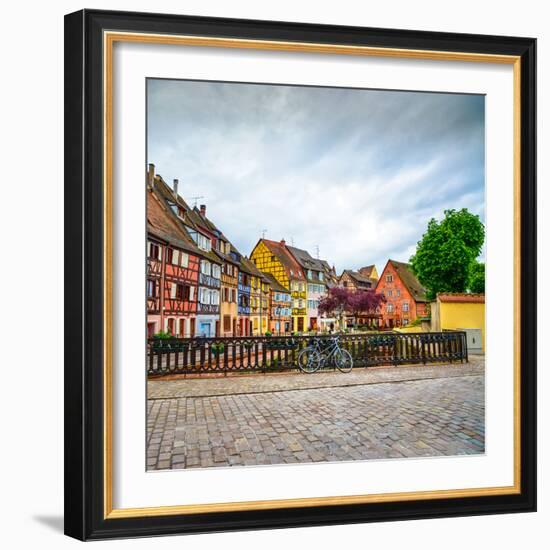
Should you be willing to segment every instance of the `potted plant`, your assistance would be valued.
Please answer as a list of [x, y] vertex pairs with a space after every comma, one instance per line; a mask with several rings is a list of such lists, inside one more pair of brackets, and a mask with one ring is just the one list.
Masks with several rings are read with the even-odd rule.
[[216, 342], [211, 345], [211, 349], [213, 354], [217, 357], [224, 353], [225, 347], [224, 343], [222, 342]]

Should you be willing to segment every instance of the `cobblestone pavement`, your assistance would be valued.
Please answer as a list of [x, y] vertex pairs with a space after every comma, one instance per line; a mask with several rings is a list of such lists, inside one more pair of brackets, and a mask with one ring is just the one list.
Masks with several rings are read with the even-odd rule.
[[[224, 395], [158, 398], [148, 400], [147, 466], [149, 470], [355, 460], [471, 454], [484, 453], [484, 366], [480, 363], [458, 375], [452, 370], [444, 370], [448, 375], [401, 381], [356, 384], [271, 391], [264, 387], [261, 392]], [[350, 376], [335, 372], [340, 377]]]
[[284, 375], [278, 374], [245, 374], [227, 377], [204, 378], [152, 379], [148, 381], [148, 399], [225, 395], [305, 389], [340, 386], [349, 386], [385, 382], [389, 382], [479, 374], [484, 374], [484, 358], [473, 356], [468, 364], [423, 365], [388, 367], [374, 367], [355, 369], [345, 374], [336, 371], [318, 372], [313, 375], [293, 372]]

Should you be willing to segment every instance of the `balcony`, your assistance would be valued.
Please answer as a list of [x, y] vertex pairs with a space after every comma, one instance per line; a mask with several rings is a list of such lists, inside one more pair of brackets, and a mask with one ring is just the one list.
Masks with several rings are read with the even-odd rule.
[[199, 275], [199, 284], [203, 286], [207, 286], [213, 288], [220, 288], [221, 284], [220, 279], [217, 279], [209, 275], [208, 275], [201, 273]]
[[197, 309], [197, 313], [210, 314], [219, 314], [219, 305], [209, 304], [203, 304], [199, 303]]

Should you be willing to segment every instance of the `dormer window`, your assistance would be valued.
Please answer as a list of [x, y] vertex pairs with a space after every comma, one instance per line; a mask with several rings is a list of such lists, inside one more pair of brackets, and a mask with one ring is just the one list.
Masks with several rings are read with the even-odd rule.
[[206, 251], [210, 251], [212, 247], [211, 239], [202, 234], [195, 231], [189, 231], [190, 235], [199, 248]]

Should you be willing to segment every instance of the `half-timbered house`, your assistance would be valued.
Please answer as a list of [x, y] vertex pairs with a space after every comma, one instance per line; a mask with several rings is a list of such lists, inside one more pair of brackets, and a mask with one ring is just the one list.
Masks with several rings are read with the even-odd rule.
[[250, 256], [259, 270], [266, 273], [271, 273], [280, 284], [291, 292], [292, 304], [292, 313], [293, 323], [292, 330], [296, 332], [301, 332], [305, 331], [307, 318], [306, 299], [306, 279], [302, 268], [287, 248], [286, 243], [284, 239], [279, 242], [266, 239], [260, 239], [254, 248]]
[[191, 208], [178, 193], [178, 180], [175, 180], [171, 189], [158, 173], [152, 177], [152, 185], [162, 197], [172, 217], [191, 239], [197, 250], [199, 258], [199, 269], [197, 293], [197, 305], [195, 335], [208, 337], [220, 334], [220, 313], [221, 261], [214, 251], [218, 237], [208, 226], [204, 221], [199, 210], [195, 208]]
[[410, 264], [395, 261], [390, 259], [386, 264], [377, 283], [376, 291], [383, 294], [387, 301], [381, 305], [382, 325], [387, 328], [406, 326], [418, 318], [424, 319], [429, 317], [429, 303], [426, 297], [426, 291], [413, 273]]
[[194, 335], [197, 310], [197, 295], [199, 264], [198, 250], [187, 234], [172, 220], [165, 204], [154, 188], [149, 187], [147, 194], [147, 279], [146, 287], [147, 301], [147, 333], [150, 337], [163, 330], [177, 337], [190, 337]]
[[269, 282], [270, 293], [269, 308], [269, 323], [268, 327], [270, 332], [275, 335], [281, 335], [290, 334], [292, 330], [292, 303], [290, 291], [279, 283], [271, 273], [263, 273]]
[[307, 329], [312, 331], [323, 330], [327, 330], [330, 325], [334, 323], [335, 319], [326, 317], [320, 316], [318, 311], [319, 303], [327, 294], [327, 262], [311, 256], [308, 251], [287, 245], [287, 248], [295, 259], [303, 269], [306, 279], [306, 301]]

